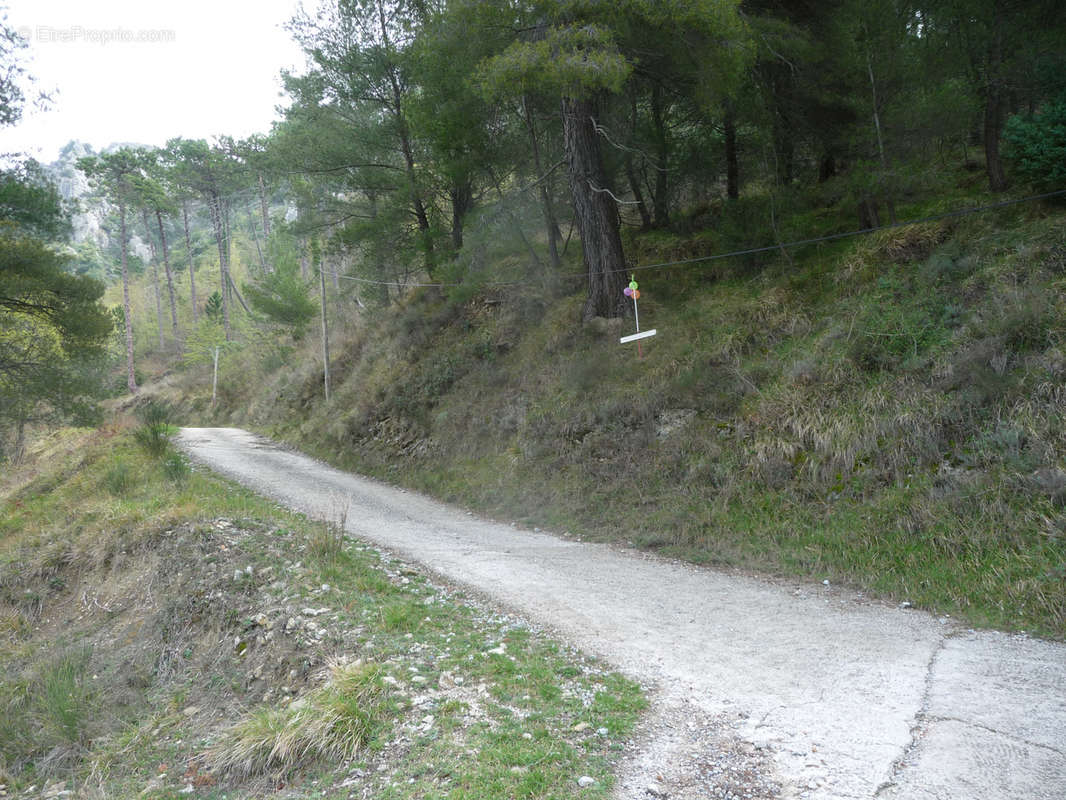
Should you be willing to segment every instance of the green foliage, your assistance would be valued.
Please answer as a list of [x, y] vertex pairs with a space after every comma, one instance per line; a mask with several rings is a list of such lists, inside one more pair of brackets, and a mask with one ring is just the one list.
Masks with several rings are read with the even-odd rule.
[[1013, 160], [1019, 173], [1036, 186], [1049, 190], [1066, 187], [1066, 93], [1047, 103], [1036, 114], [1012, 116], [1007, 122], [1005, 137], [1008, 147], [1006, 155]]
[[206, 299], [204, 312], [208, 319], [217, 324], [221, 324], [223, 300], [220, 291], [216, 290]]
[[94, 401], [103, 393], [103, 373], [107, 342], [112, 326], [111, 316], [100, 302], [105, 286], [92, 278], [70, 274], [67, 256], [60, 255], [42, 236], [53, 236], [65, 230], [66, 218], [56, 190], [33, 164], [0, 173], [0, 426], [13, 425], [21, 432], [25, 423], [66, 418], [89, 424], [99, 415]]
[[89, 672], [89, 664], [92, 654], [90, 647], [64, 653], [54, 662], [46, 666], [34, 683], [35, 697], [42, 730], [45, 737], [77, 745], [84, 743], [91, 718], [93, 694]]
[[70, 231], [69, 211], [64, 205], [57, 188], [39, 163], [29, 159], [10, 168], [0, 170], [0, 221], [5, 229], [16, 228], [26, 235], [48, 240], [66, 237]]
[[162, 460], [170, 450], [170, 438], [173, 427], [171, 423], [173, 412], [169, 405], [163, 401], [156, 399], [151, 399], [137, 407], [136, 414], [141, 423], [140, 427], [135, 430], [134, 437], [138, 444], [149, 454], [154, 458]]
[[68, 771], [90, 738], [98, 709], [90, 674], [91, 647], [61, 649], [54, 657], [39, 664], [36, 669], [23, 676], [9, 675], [0, 680], [0, 711], [4, 716], [4, 724], [0, 726], [0, 766], [19, 771], [27, 764], [40, 759], [40, 774], [55, 777]]
[[23, 35], [9, 24], [6, 11], [0, 21], [0, 126], [10, 126], [16, 124], [21, 118], [26, 99], [23, 89], [26, 72], [24, 65], [24, 51], [28, 49], [28, 41]]
[[168, 481], [177, 486], [184, 486], [188, 481], [191, 470], [187, 458], [181, 453], [172, 449], [163, 456], [161, 464], [164, 474]]
[[633, 68], [619, 52], [611, 30], [593, 25], [557, 27], [549, 29], [546, 37], [538, 41], [513, 43], [503, 53], [485, 62], [480, 78], [488, 93], [504, 95], [520, 95], [526, 93], [555, 93], [571, 96], [581, 96], [603, 90], [618, 92]]
[[[272, 268], [267, 274], [259, 276], [254, 282], [244, 284], [243, 291], [252, 307], [272, 321], [290, 329], [294, 338], [300, 339], [319, 308], [310, 295], [310, 288], [301, 276], [300, 255], [295, 237], [277, 231], [267, 244], [268, 261]], [[208, 310], [209, 317], [214, 312]]]
[[134, 474], [133, 469], [127, 461], [117, 457], [106, 470], [103, 481], [105, 487], [110, 494], [116, 496], [121, 496], [127, 493], [134, 485]]
[[[8, 318], [18, 317], [42, 324], [52, 331], [66, 352], [73, 355], [99, 352], [101, 344], [111, 331], [111, 317], [99, 302], [104, 290], [102, 283], [90, 278], [71, 275], [65, 270], [66, 259], [37, 238], [0, 233], [0, 307]], [[0, 353], [0, 369], [15, 369], [27, 364], [24, 360]]]

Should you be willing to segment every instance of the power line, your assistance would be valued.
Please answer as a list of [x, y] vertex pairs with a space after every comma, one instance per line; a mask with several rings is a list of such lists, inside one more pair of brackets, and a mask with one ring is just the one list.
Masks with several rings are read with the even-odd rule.
[[[884, 225], [769, 245], [748, 248], [710, 255], [657, 263], [607, 270], [605, 274], [632, 273], [712, 261], [837, 240], [946, 219], [960, 217], [1039, 200], [1066, 195], [1066, 189], [1044, 193], [980, 206], [975, 206]], [[336, 273], [332, 273], [336, 278], [367, 284], [404, 288], [411, 287], [443, 288], [463, 286], [462, 282], [450, 282], [418, 283], [374, 280]], [[526, 281], [486, 282], [485, 287], [506, 287], [520, 285]], [[586, 272], [561, 274], [559, 278], [575, 278], [586, 277]]]

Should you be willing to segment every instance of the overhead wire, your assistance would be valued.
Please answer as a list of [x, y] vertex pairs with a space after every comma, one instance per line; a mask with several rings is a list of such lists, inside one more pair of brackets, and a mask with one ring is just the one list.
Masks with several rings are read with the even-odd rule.
[[[1040, 194], [1000, 201], [995, 203], [965, 208], [877, 226], [774, 244], [747, 248], [709, 255], [607, 270], [601, 274], [633, 273], [701, 263], [832, 241], [925, 223], [966, 216], [1029, 202], [1066, 195], [1066, 188]], [[334, 272], [332, 276], [341, 279], [365, 284], [405, 288], [444, 288], [463, 286], [463, 282], [410, 282], [384, 281], [341, 274]], [[500, 288], [521, 285], [526, 281], [500, 281], [481, 284], [488, 288]], [[559, 274], [560, 278], [586, 278], [587, 272]]]

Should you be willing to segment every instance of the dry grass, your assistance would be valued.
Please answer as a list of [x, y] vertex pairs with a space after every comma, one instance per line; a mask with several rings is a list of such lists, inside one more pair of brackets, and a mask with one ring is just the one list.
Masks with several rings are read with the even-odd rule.
[[269, 772], [284, 774], [319, 759], [349, 759], [372, 737], [386, 712], [386, 691], [380, 667], [360, 661], [349, 663], [334, 661], [328, 665], [324, 684], [282, 708], [264, 707], [251, 712], [225, 732], [207, 754], [207, 759], [213, 770], [240, 779]]

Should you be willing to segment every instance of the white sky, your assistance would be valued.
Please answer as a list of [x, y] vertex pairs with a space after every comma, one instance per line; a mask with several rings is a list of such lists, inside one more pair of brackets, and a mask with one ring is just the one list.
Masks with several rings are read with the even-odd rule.
[[[71, 138], [86, 141], [97, 150], [115, 141], [160, 145], [174, 136], [209, 139], [219, 133], [240, 137], [269, 130], [277, 106], [283, 103], [279, 73], [282, 68], [302, 68], [303, 56], [282, 27], [296, 12], [299, 0], [179, 0], [165, 4], [141, 0], [8, 0], [8, 23], [30, 39], [28, 71], [36, 77], [38, 88], [55, 93], [50, 109], [41, 113], [28, 106], [19, 126], [0, 130], [0, 152], [23, 151], [48, 164]], [[160, 31], [164, 41], [104, 41], [118, 29], [125, 38], [136, 38], [144, 31]]]

